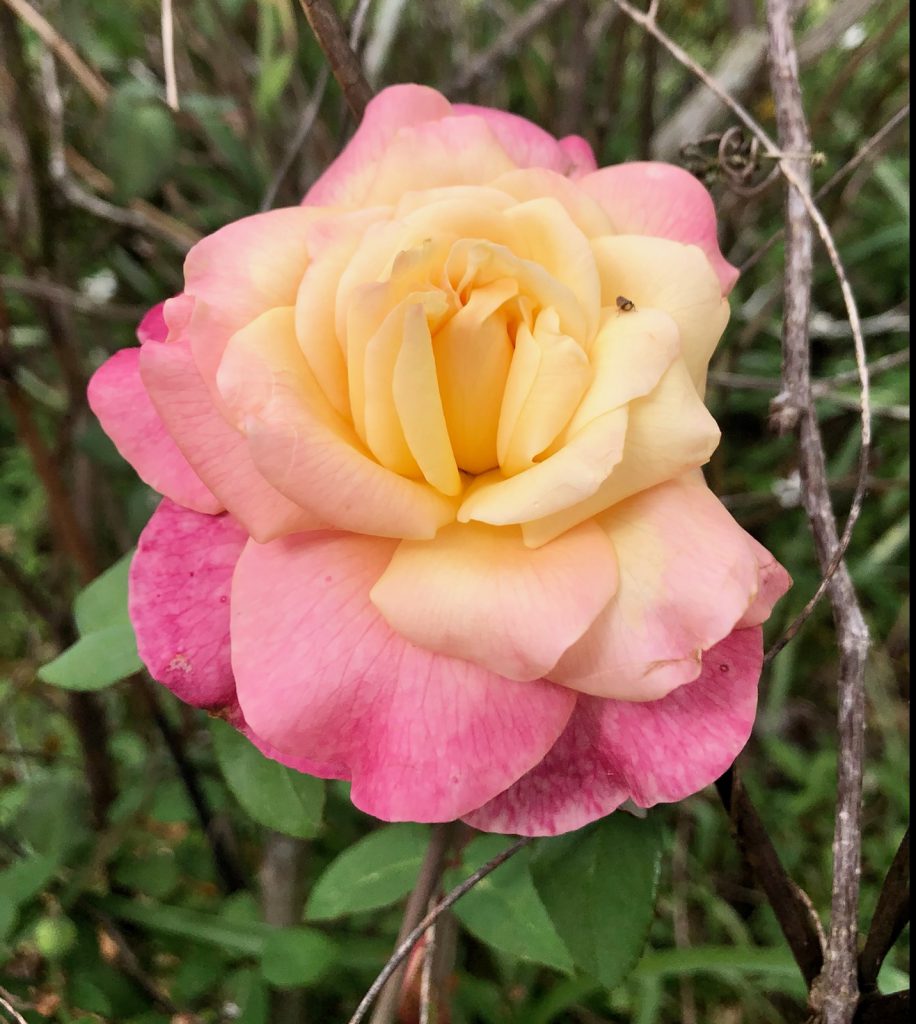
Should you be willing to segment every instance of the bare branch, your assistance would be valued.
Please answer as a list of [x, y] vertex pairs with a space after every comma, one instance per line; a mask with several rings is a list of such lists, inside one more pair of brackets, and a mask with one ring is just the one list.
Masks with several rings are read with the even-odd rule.
[[162, 43], [166, 90], [166, 103], [174, 112], [179, 110], [177, 79], [175, 62], [174, 31], [172, 0], [162, 0], [161, 17]]
[[824, 952], [824, 935], [821, 923], [810, 899], [787, 874], [765, 827], [733, 767], [716, 781], [716, 788], [728, 814], [736, 843], [755, 880], [770, 902], [788, 944], [806, 982], [810, 986], [822, 971]]
[[361, 1001], [348, 1024], [361, 1024], [374, 1000], [391, 976], [395, 972], [427, 930], [441, 915], [484, 878], [526, 846], [533, 842], [532, 837], [523, 837], [471, 874], [468, 878], [453, 889], [406, 935]]
[[[857, 958], [857, 923], [861, 845], [861, 806], [865, 719], [864, 673], [869, 634], [846, 566], [836, 557], [840, 544], [830, 499], [825, 455], [811, 393], [809, 331], [813, 236], [810, 204], [803, 199], [810, 189], [810, 164], [801, 159], [788, 180], [786, 203], [786, 254], [784, 283], [783, 394], [798, 428], [804, 505], [814, 536], [818, 556], [825, 574], [835, 565], [829, 587], [840, 648], [839, 706], [838, 797], [833, 848], [834, 858], [831, 921], [823, 973], [811, 993], [812, 1006], [821, 1011], [824, 1024], [851, 1024], [858, 1001]], [[784, 150], [803, 154], [811, 150], [798, 75], [798, 64], [788, 0], [767, 0], [767, 19], [770, 42], [771, 85], [776, 106], [779, 141]], [[870, 424], [867, 412], [868, 379], [863, 358], [863, 451], [867, 451]]]
[[480, 81], [487, 78], [507, 59], [514, 55], [528, 37], [536, 31], [555, 13], [568, 4], [571, 0], [538, 0], [514, 21], [510, 23], [493, 44], [473, 59], [468, 65], [450, 84], [446, 91], [451, 95], [463, 94]]
[[373, 94], [363, 72], [362, 67], [349, 42], [347, 32], [331, 0], [300, 0], [300, 4], [316, 38], [329, 63], [331, 71], [341, 88], [348, 106], [358, 121], [362, 118], [365, 108]]
[[119, 321], [137, 322], [144, 314], [146, 307], [100, 302], [71, 288], [51, 281], [0, 274], [0, 289], [4, 289], [47, 302], [68, 306], [75, 312], [104, 319]]
[[879, 972], [886, 956], [910, 919], [910, 872], [909, 867], [910, 845], [909, 829], [907, 829], [891, 865], [880, 892], [864, 948], [859, 957], [859, 983], [861, 991], [866, 992], [876, 989]]
[[[906, 120], [910, 112], [910, 105], [908, 102], [899, 110], [873, 135], [868, 139], [852, 158], [834, 173], [814, 195], [814, 200], [818, 201], [831, 192], [841, 182], [858, 168], [864, 161], [877, 154], [883, 144], [896, 128]], [[784, 228], [780, 228], [761, 246], [750, 255], [739, 267], [742, 275], [759, 262], [762, 257], [784, 236]]]
[[[433, 825], [429, 843], [415, 886], [408, 901], [397, 939], [396, 950], [400, 947], [429, 907], [430, 901], [434, 899], [440, 883], [446, 854], [454, 835], [455, 823]], [[370, 1024], [391, 1024], [396, 1014], [405, 967], [402, 965], [393, 971], [381, 990]]]
[[72, 47], [48, 21], [25, 0], [2, 0], [14, 13], [39, 36], [42, 41], [65, 65], [98, 107], [105, 107], [111, 89], [101, 76], [87, 65]]

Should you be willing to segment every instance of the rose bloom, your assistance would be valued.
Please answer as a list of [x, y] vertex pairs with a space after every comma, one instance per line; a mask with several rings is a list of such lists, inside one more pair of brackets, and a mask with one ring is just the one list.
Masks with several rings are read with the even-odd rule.
[[738, 274], [719, 253], [712, 199], [692, 175], [664, 163], [633, 163], [597, 170], [590, 146], [578, 136], [557, 140], [526, 120], [497, 110], [452, 104], [432, 89], [403, 84], [373, 99], [353, 139], [298, 206], [246, 217], [202, 240], [186, 256], [183, 293], [150, 311], [138, 330], [141, 346], [119, 351], [94, 374], [90, 404], [123, 456], [163, 499], [140, 538], [130, 574], [130, 610], [141, 657], [154, 677], [185, 701], [227, 718], [269, 757], [316, 776], [351, 780], [354, 804], [383, 820], [466, 821], [483, 830], [540, 835], [573, 830], [631, 801], [645, 807], [691, 795], [726, 770], [749, 737], [762, 661], [761, 624], [790, 582], [786, 573], [706, 488], [701, 471], [721, 436], [703, 401], [707, 364], [730, 316], [726, 296]]

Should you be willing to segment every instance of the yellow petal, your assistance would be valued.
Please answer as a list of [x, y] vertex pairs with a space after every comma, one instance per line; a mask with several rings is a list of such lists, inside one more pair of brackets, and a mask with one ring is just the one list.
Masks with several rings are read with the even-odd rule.
[[451, 446], [437, 380], [436, 365], [430, 332], [423, 306], [411, 305], [405, 315], [403, 340], [395, 365], [393, 383], [394, 403], [408, 448], [427, 481], [445, 494], [456, 495], [461, 489], [461, 480]]

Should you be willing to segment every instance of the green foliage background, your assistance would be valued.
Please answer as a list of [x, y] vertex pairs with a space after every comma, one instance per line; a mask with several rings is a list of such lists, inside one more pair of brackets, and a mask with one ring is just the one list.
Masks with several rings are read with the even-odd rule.
[[[140, 667], [123, 616], [123, 563], [76, 608], [82, 650], [53, 661], [63, 645], [12, 585], [0, 591], [0, 985], [21, 1000], [26, 1021], [155, 1023], [201, 1021], [282, 1022], [283, 992], [304, 988], [302, 1020], [344, 1022], [388, 954], [429, 833], [421, 825], [384, 828], [351, 807], [344, 784], [298, 779], [254, 756], [228, 729], [160, 694], [167, 721], [183, 741], [207, 802], [244, 872], [243, 888], [225, 893], [198, 815], [135, 683], [112, 683]], [[186, 0], [175, 4], [181, 115], [165, 107], [158, 2], [56, 0], [40, 5], [47, 18], [112, 88], [102, 111], [61, 67], [70, 174], [111, 203], [169, 215], [156, 233], [118, 225], [39, 191], [45, 240], [12, 229], [22, 201], [14, 148], [5, 148], [0, 169], [9, 242], [0, 253], [1, 280], [36, 278], [36, 266], [84, 298], [66, 317], [83, 377], [132, 338], [139, 313], [181, 287], [181, 228], [201, 235], [261, 207], [320, 73], [322, 59], [293, 0]], [[458, 906], [460, 934], [452, 993], [455, 1023], [530, 1024], [607, 1021], [652, 1024], [802, 1021], [804, 989], [770, 910], [740, 865], [713, 792], [652, 812], [647, 822], [615, 818], [576, 837], [541, 842]], [[866, 924], [908, 818], [908, 371], [901, 364], [874, 379], [875, 447], [869, 496], [848, 557], [874, 638], [869, 665], [862, 920]], [[666, 122], [695, 84], [619, 15], [594, 39], [581, 31], [603, 3], [569, 3], [470, 90], [472, 100], [514, 110], [559, 133], [584, 133], [604, 164], [646, 156], [654, 129]], [[820, 580], [805, 519], [794, 497], [795, 443], [767, 428], [768, 403], [778, 387], [782, 248], [778, 243], [740, 281], [714, 371], [766, 379], [760, 389], [713, 384], [709, 400], [725, 438], [707, 474], [736, 517], [790, 569], [796, 584], [766, 628], [772, 641], [800, 610]], [[742, 762], [744, 778], [787, 868], [827, 918], [835, 765], [836, 645], [825, 601], [761, 681], [760, 718]], [[42, 301], [5, 286], [12, 346], [2, 370], [14, 374], [66, 479], [101, 564], [112, 565], [130, 548], [156, 502], [84, 411], [72, 405]], [[909, 172], [905, 128], [823, 201], [865, 318], [891, 313], [892, 326], [868, 337], [870, 360], [898, 352], [908, 344]], [[872, 7], [803, 71], [806, 107], [824, 164], [814, 172], [820, 186], [907, 100], [908, 67], [905, 4], [889, 0]], [[379, 84], [414, 80], [444, 89], [531, 4], [517, 0], [408, 3], [377, 0], [369, 15], [366, 58]], [[42, 489], [9, 407], [0, 407], [0, 550], [61, 615], [80, 588], [75, 568], [54, 539]], [[106, 827], [91, 828], [81, 756], [62, 687], [98, 690], [111, 726], [119, 792]], [[663, 27], [708, 68], [729, 53], [747, 17], [761, 19], [753, 1], [662, 0]], [[781, 225], [781, 188], [743, 199], [713, 176], [726, 254], [739, 265]], [[353, 130], [333, 82], [307, 139], [272, 204], [295, 203]], [[851, 497], [859, 440], [854, 384], [842, 384], [818, 403], [839, 514]], [[839, 291], [822, 254], [815, 273], [814, 373], [827, 379], [854, 366]], [[278, 832], [296, 837], [304, 885], [285, 928], [263, 924], [258, 871], [281, 841]], [[905, 941], [892, 953], [881, 979], [885, 992], [907, 987]], [[41, 99], [39, 41], [21, 33], [30, 78], [18, 87]], [[449, 880], [490, 856], [503, 840], [481, 837], [469, 844]], [[772, 106], [763, 72], [746, 97], [756, 116], [771, 125]], [[843, 5], [811, 0], [799, 19], [799, 37]], [[657, 905], [649, 923], [655, 841], [662, 847]], [[47, 142], [44, 119], [29, 126], [39, 155]], [[126, 968], [112, 935], [127, 941], [135, 961]], [[632, 967], [648, 926], [648, 948]]]

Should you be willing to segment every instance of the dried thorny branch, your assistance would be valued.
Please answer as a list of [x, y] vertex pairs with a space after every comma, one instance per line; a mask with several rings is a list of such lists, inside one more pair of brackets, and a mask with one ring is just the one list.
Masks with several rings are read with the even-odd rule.
[[440, 916], [483, 879], [533, 841], [531, 837], [523, 837], [476, 870], [464, 881], [454, 888], [427, 913], [425, 917], [409, 932], [395, 950], [361, 1001], [348, 1024], [361, 1024], [373, 1002], [392, 975], [404, 961], [429, 928], [437, 921]]
[[300, 0], [300, 4], [316, 38], [327, 59], [331, 71], [341, 88], [348, 106], [358, 122], [373, 94], [366, 79], [360, 62], [349, 42], [348, 34], [331, 0]]
[[[786, 252], [784, 286], [783, 371], [785, 409], [789, 409], [798, 426], [803, 501], [825, 578], [833, 564], [837, 565], [828, 585], [841, 652], [838, 688], [839, 715], [838, 796], [833, 849], [834, 856], [830, 927], [822, 976], [811, 992], [812, 1008], [821, 1013], [824, 1024], [851, 1024], [858, 1001], [857, 956], [857, 926], [861, 848], [861, 813], [865, 718], [864, 673], [869, 641], [868, 632], [847, 568], [836, 556], [840, 543], [829, 491], [826, 460], [811, 389], [808, 325], [810, 315], [813, 235], [805, 195], [810, 190], [811, 166], [802, 158], [794, 171], [798, 181], [788, 181], [786, 203]], [[798, 76], [798, 64], [788, 0], [768, 0], [767, 18], [770, 41], [771, 84], [776, 107], [779, 141], [783, 149], [798, 153], [809, 152], [810, 142]], [[863, 380], [863, 450], [867, 443], [867, 369]]]

